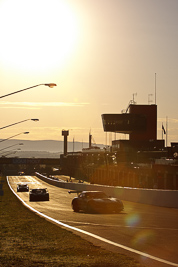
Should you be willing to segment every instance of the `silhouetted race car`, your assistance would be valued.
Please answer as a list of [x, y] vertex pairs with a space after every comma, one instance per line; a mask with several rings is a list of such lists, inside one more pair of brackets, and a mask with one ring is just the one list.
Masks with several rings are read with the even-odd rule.
[[29, 193], [29, 201], [49, 201], [49, 193], [47, 189], [48, 188], [39, 188], [35, 189], [31, 189]]
[[17, 187], [17, 192], [28, 192], [29, 190], [29, 186], [26, 184], [18, 184]]
[[74, 211], [77, 212], [82, 211], [90, 213], [118, 213], [124, 210], [124, 206], [121, 200], [112, 197], [108, 197], [104, 192], [100, 191], [74, 191], [68, 191], [69, 195], [71, 193], [76, 193], [79, 195], [73, 199], [71, 205]]
[[17, 173], [19, 174], [17, 175], [23, 176], [21, 175], [25, 175], [25, 173], [23, 171], [21, 171]]

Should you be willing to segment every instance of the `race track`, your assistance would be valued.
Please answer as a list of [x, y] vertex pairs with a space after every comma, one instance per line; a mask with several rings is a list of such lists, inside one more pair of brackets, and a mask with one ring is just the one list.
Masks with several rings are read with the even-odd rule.
[[[74, 213], [71, 207], [71, 201], [75, 195], [71, 194], [68, 194], [68, 190], [50, 185], [33, 176], [10, 176], [8, 179], [10, 186], [19, 197], [28, 205], [37, 211], [55, 220], [55, 222], [60, 222], [62, 227], [66, 227], [95, 244], [112, 251], [126, 254], [133, 257], [145, 266], [155, 267], [174, 266], [178, 266], [178, 256], [177, 252], [178, 242], [178, 209], [165, 208], [147, 205], [124, 201], [125, 210], [119, 214], [98, 214]], [[17, 193], [17, 183], [28, 183], [30, 188], [48, 188], [51, 201], [29, 202], [29, 192], [21, 192]]]

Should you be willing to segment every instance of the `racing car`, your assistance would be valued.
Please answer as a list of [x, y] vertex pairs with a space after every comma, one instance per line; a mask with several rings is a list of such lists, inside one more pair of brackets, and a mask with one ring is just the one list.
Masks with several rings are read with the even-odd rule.
[[47, 189], [48, 188], [38, 188], [34, 189], [31, 189], [29, 193], [29, 201], [49, 201], [49, 193]]
[[23, 171], [19, 171], [18, 174], [19, 175], [21, 176], [25, 174]]
[[29, 186], [26, 184], [18, 184], [17, 187], [17, 192], [29, 192]]
[[73, 193], [77, 193], [79, 195], [73, 199], [71, 205], [75, 213], [76, 212], [83, 211], [83, 212], [94, 213], [118, 213], [124, 210], [124, 206], [121, 200], [116, 198], [110, 197], [109, 197], [102, 191], [77, 191], [73, 190], [75, 191], [68, 191], [69, 194]]

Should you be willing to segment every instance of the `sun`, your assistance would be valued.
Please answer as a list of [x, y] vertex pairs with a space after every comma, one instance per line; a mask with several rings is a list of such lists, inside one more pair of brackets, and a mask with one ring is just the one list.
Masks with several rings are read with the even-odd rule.
[[76, 14], [72, 6], [69, 6], [65, 0], [15, 0], [2, 0], [0, 3], [0, 31], [1, 35], [0, 58], [1, 64], [4, 64], [4, 66], [30, 72], [48, 70], [62, 67], [65, 62], [70, 59], [71, 54], [74, 53], [79, 36], [79, 26]]

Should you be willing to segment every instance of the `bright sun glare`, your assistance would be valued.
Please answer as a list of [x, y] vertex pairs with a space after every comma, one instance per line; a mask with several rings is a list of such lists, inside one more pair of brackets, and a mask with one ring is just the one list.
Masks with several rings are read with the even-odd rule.
[[1, 64], [7, 67], [13, 68], [25, 71], [47, 71], [56, 67], [61, 68], [74, 50], [78, 39], [79, 29], [75, 12], [69, 4], [64, 0], [15, 0], [5, 0], [0, 2], [0, 31], [1, 35], [0, 58]]

